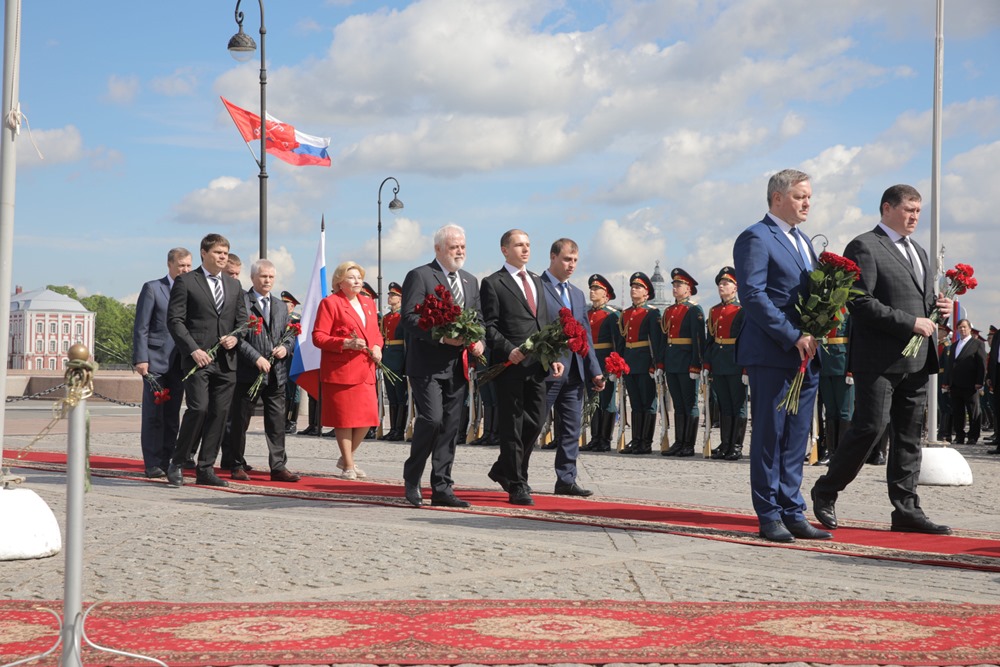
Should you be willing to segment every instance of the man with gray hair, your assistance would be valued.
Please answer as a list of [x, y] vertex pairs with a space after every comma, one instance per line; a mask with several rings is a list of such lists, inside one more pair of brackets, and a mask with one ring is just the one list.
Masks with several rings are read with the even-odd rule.
[[417, 415], [413, 432], [410, 454], [404, 465], [405, 499], [418, 508], [422, 503], [421, 480], [428, 457], [432, 463], [430, 479], [432, 490], [431, 505], [467, 508], [470, 504], [454, 495], [451, 473], [459, 432], [461, 415], [468, 388], [467, 369], [484, 351], [484, 342], [446, 338], [435, 339], [418, 325], [420, 318], [415, 309], [440, 286], [448, 288], [457, 306], [475, 311], [482, 324], [479, 283], [472, 274], [462, 269], [466, 256], [466, 235], [461, 227], [452, 224], [441, 227], [434, 235], [435, 260], [407, 272], [402, 288], [403, 300], [400, 326], [404, 327], [407, 349], [406, 370]]

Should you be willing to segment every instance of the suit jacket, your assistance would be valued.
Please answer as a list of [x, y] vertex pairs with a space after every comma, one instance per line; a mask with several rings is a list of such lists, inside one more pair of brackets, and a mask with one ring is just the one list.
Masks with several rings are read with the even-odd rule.
[[314, 345], [321, 350], [320, 378], [322, 382], [341, 384], [375, 384], [375, 365], [367, 351], [343, 349], [344, 342], [351, 338], [351, 332], [363, 339], [368, 347], [382, 346], [384, 342], [380, 331], [374, 300], [364, 295], [357, 296], [366, 315], [364, 324], [348, 299], [339, 291], [324, 298], [319, 305], [312, 334]]
[[[577, 364], [572, 364], [572, 353], [568, 351], [559, 361], [565, 365], [565, 371], [563, 375], [557, 378], [549, 377], [548, 380], [554, 382], [565, 382], [570, 379], [569, 374], [573, 368], [578, 380], [585, 383], [595, 377], [604, 375], [595, 353], [591, 330], [587, 316], [588, 306], [582, 291], [574, 285], [569, 284], [570, 301], [574, 318], [587, 332], [588, 351], [586, 355], [575, 354]], [[541, 277], [547, 309], [550, 314], [550, 321], [558, 320], [560, 310], [565, 307], [559, 292], [557, 283], [550, 274], [546, 272]]]
[[[417, 267], [407, 273], [402, 287], [403, 295], [401, 324], [405, 329], [407, 343], [406, 372], [407, 376], [444, 378], [453, 376], [456, 368], [462, 365], [462, 347], [445, 344], [431, 338], [431, 333], [420, 328], [418, 324], [420, 317], [415, 311], [416, 306], [423, 303], [425, 296], [433, 293], [438, 284], [448, 287], [447, 276], [436, 260], [425, 265]], [[458, 274], [461, 280], [464, 303], [456, 304], [475, 311], [481, 324], [482, 316], [478, 281], [471, 273], [459, 269]]]
[[177, 356], [175, 344], [167, 326], [167, 312], [170, 295], [169, 277], [165, 276], [163, 278], [145, 283], [141, 289], [137, 302], [133, 330], [133, 365], [140, 363], [148, 363], [150, 372], [160, 375], [168, 371]]
[[987, 365], [987, 379], [989, 380], [991, 388], [996, 391], [999, 378], [998, 377], [998, 358], [1000, 358], [1000, 337], [995, 334], [989, 351]]
[[850, 370], [855, 373], [864, 372], [881, 374], [890, 373], [938, 372], [937, 350], [931, 339], [925, 339], [915, 359], [904, 357], [902, 351], [913, 335], [913, 327], [917, 317], [929, 317], [937, 301], [926, 251], [915, 243], [913, 245], [925, 269], [922, 284], [914, 273], [912, 266], [880, 226], [861, 235], [849, 243], [844, 254], [859, 266], [861, 273], [855, 287], [864, 292], [847, 304], [852, 318], [848, 352]]
[[738, 295], [746, 317], [736, 341], [736, 361], [742, 366], [761, 366], [781, 368], [797, 368], [800, 364], [800, 357], [795, 344], [801, 336], [799, 315], [796, 309], [799, 295], [809, 287], [805, 264], [798, 250], [794, 248], [785, 233], [766, 215], [762, 220], [746, 229], [736, 240], [733, 251], [738, 284]]
[[[182, 370], [186, 373], [196, 364], [190, 355], [197, 349], [207, 351], [218, 342], [220, 338], [231, 333], [248, 320], [240, 283], [223, 272], [221, 276], [224, 295], [223, 307], [220, 313], [216, 311], [213, 292], [202, 267], [176, 277], [170, 296], [168, 307], [168, 329], [181, 355]], [[231, 371], [236, 370], [236, 349], [229, 350], [219, 347], [215, 359], [221, 369]]]
[[[289, 322], [288, 310], [283, 301], [272, 293], [268, 297], [269, 320], [265, 321], [260, 334], [249, 331], [242, 334], [237, 349], [238, 362], [237, 369], [237, 383], [253, 383], [259, 375], [259, 370], [255, 364], [260, 357], [269, 358], [273, 349], [282, 336]], [[287, 353], [283, 359], [273, 361], [270, 373], [265, 377], [265, 384], [276, 383], [277, 386], [283, 386], [287, 380], [289, 368], [294, 342], [294, 338], [283, 345]], [[248, 313], [263, 319], [263, 314], [252, 288], [243, 293], [244, 303]]]
[[972, 389], [985, 384], [985, 379], [987, 360], [987, 355], [984, 343], [973, 335], [963, 346], [959, 354], [954, 355], [959, 343], [953, 343], [950, 353], [951, 359], [948, 372], [943, 380], [943, 384], [957, 388]]
[[[486, 332], [486, 343], [493, 354], [494, 363], [501, 363], [507, 360], [511, 352], [550, 321], [541, 281], [538, 275], [529, 271], [528, 275], [535, 287], [537, 306], [536, 314], [532, 314], [522, 289], [504, 266], [498, 271], [484, 278], [480, 290], [481, 303]], [[531, 354], [520, 365], [533, 372], [544, 372], [539, 361]]]

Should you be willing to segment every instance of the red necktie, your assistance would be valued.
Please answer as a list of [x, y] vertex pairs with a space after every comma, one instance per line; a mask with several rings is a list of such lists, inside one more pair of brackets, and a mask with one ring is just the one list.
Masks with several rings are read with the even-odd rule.
[[518, 272], [524, 289], [525, 295], [529, 308], [533, 315], [537, 315], [536, 305], [531, 287], [528, 282], [526, 271], [522, 270]]

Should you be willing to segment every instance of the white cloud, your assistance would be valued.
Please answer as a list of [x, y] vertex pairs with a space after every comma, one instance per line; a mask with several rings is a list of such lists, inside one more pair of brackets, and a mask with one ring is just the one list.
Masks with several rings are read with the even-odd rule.
[[190, 68], [182, 68], [175, 70], [171, 75], [153, 78], [148, 85], [153, 91], [161, 95], [172, 97], [193, 95], [197, 90], [198, 82], [198, 78], [194, 71]]
[[612, 271], [628, 274], [637, 270], [642, 270], [648, 274], [655, 262], [666, 259], [666, 241], [662, 235], [662, 230], [651, 221], [652, 213], [649, 209], [643, 209], [633, 213], [621, 222], [611, 219], [603, 221], [593, 239], [589, 256], [600, 256], [602, 265], [610, 267]]
[[[238, 227], [244, 231], [259, 228], [259, 180], [245, 180], [229, 176], [222, 176], [210, 181], [207, 187], [198, 189], [184, 196], [173, 208], [173, 217], [177, 222], [209, 228], [220, 227]], [[305, 223], [295, 196], [282, 190], [268, 194], [267, 223], [269, 232], [289, 232], [299, 228]]]
[[141, 85], [138, 77], [133, 75], [123, 76], [112, 74], [108, 79], [105, 99], [116, 104], [128, 104], [134, 101], [140, 89]]
[[22, 131], [18, 138], [17, 165], [28, 168], [78, 162], [84, 155], [83, 139], [79, 130], [72, 124], [59, 129]]
[[[387, 220], [383, 216], [383, 230], [381, 242], [382, 257], [383, 263], [394, 262], [413, 261], [433, 254], [433, 241], [431, 235], [422, 235], [420, 223], [405, 217], [397, 217]], [[363, 256], [377, 259], [378, 253], [378, 240], [377, 235], [364, 243], [361, 250]]]

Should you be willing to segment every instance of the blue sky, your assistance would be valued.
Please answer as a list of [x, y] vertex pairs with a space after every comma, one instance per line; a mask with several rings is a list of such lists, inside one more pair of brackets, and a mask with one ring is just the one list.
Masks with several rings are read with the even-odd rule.
[[[825, 235], [836, 252], [876, 222], [878, 199], [887, 185], [906, 181], [924, 192], [925, 208], [916, 240], [929, 245], [935, 0], [897, 0], [584, 1], [524, 0], [426, 0], [410, 3], [265, 0], [268, 112], [307, 133], [331, 137], [332, 168], [295, 168], [269, 158], [269, 256], [278, 266], [278, 284], [303, 298], [323, 215], [327, 223], [327, 264], [356, 259], [375, 285], [378, 186], [387, 175], [399, 179], [405, 210], [394, 216], [383, 207], [383, 276], [386, 284], [432, 256], [430, 236], [441, 224], [458, 223], [468, 230], [468, 269], [482, 276], [499, 267], [498, 237], [511, 226], [527, 230], [534, 244], [533, 270], [545, 269], [551, 240], [568, 235], [582, 246], [576, 282], [597, 271], [616, 281], [634, 271], [683, 266], [703, 284], [702, 303], [715, 303], [711, 282], [721, 265], [732, 263], [732, 240], [765, 212], [765, 181], [775, 170], [793, 166], [813, 174], [813, 207], [805, 232]], [[133, 302], [142, 283], [165, 273], [165, 251], [180, 244], [194, 251], [205, 232], [223, 233], [247, 265], [258, 253], [257, 167], [221, 104], [220, 94], [249, 110], [259, 106], [258, 61], [237, 64], [224, 48], [235, 30], [234, 1], [179, 0], [168, 4], [103, 0], [99, 3], [62, 3], [56, 11], [25, 2], [22, 20], [20, 102], [33, 131], [19, 136], [13, 281], [30, 290], [53, 282]], [[943, 170], [941, 225], [946, 267], [960, 261], [975, 265], [983, 285], [965, 300], [976, 326], [1000, 322], [1000, 287], [990, 278], [1000, 237], [993, 201], [1000, 174], [1000, 2], [994, 0], [946, 1]], [[244, 0], [245, 30], [259, 41], [259, 3]]]

